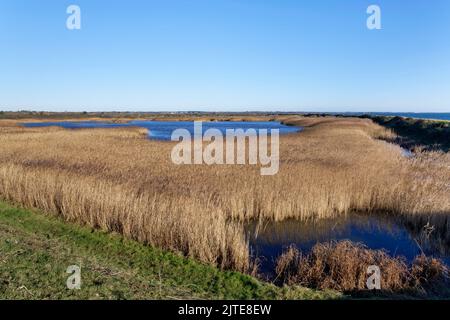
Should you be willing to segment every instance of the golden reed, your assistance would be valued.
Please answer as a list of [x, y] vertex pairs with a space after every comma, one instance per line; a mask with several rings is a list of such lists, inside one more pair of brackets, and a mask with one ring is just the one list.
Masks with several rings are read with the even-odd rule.
[[305, 118], [294, 116], [277, 118], [291, 125], [305, 126], [303, 132], [280, 137], [280, 170], [275, 176], [260, 176], [260, 167], [251, 165], [176, 165], [171, 162], [170, 155], [175, 142], [149, 141], [145, 136], [146, 131], [138, 128], [69, 130], [58, 128], [23, 128], [10, 121], [0, 122], [0, 196], [8, 200], [54, 213], [67, 220], [106, 230], [115, 231], [145, 243], [181, 253], [207, 263], [247, 272], [252, 266], [243, 224], [249, 220], [266, 221], [278, 221], [290, 218], [303, 219], [316, 219], [344, 215], [354, 210], [367, 212], [382, 211], [425, 223], [430, 220], [439, 222], [442, 230], [448, 230], [448, 219], [443, 219], [450, 211], [450, 155], [441, 153], [422, 153], [413, 158], [404, 157], [399, 147], [381, 140], [392, 138], [392, 133], [366, 119], [346, 118]]

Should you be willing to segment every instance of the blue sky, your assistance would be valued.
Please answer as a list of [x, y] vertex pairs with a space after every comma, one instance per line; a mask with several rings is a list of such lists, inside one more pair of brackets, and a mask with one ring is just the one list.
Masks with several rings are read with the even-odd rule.
[[[450, 0], [307, 0], [115, 0], [78, 0], [66, 1], [0, 0], [0, 110], [97, 111], [101, 110], [168, 111], [183, 110], [228, 111], [267, 110], [300, 111], [373, 111], [450, 112]], [[382, 30], [367, 30], [366, 25], [366, 8], [372, 4], [380, 5], [382, 14]], [[81, 7], [81, 30], [66, 30], [66, 9], [71, 3]]]

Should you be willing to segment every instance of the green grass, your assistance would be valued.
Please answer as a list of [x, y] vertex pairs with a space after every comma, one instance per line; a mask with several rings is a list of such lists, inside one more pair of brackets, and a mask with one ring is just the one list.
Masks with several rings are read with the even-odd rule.
[[[22, 209], [0, 201], [0, 299], [323, 299], [338, 298], [339, 294], [332, 292], [324, 292], [298, 287], [277, 287], [240, 273], [220, 270], [173, 253], [167, 252], [126, 239], [119, 235], [102, 232], [66, 223], [58, 218], [34, 210]], [[71, 265], [81, 266], [82, 285], [80, 290], [70, 290], [65, 286], [68, 275], [65, 270]]]

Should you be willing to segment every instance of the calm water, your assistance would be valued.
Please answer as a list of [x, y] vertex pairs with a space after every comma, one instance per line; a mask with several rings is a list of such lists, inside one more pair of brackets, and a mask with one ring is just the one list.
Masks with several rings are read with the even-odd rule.
[[326, 219], [315, 222], [301, 222], [293, 220], [263, 225], [252, 224], [247, 227], [251, 250], [253, 255], [261, 258], [261, 272], [269, 274], [274, 271], [275, 260], [289, 245], [294, 244], [303, 252], [307, 253], [317, 243], [335, 240], [350, 240], [354, 242], [361, 242], [371, 249], [384, 249], [392, 256], [403, 256], [410, 262], [423, 251], [425, 254], [442, 259], [446, 264], [450, 266], [450, 243], [446, 243], [432, 236], [428, 236], [423, 232], [414, 232], [408, 229], [401, 223], [383, 216], [369, 216], [355, 214], [345, 218]]
[[[58, 126], [69, 129], [98, 128], [140, 127], [149, 129], [149, 137], [153, 139], [162, 140], [171, 140], [171, 135], [174, 130], [179, 129], [188, 129], [192, 136], [194, 132], [194, 122], [190, 121], [131, 121], [124, 123], [119, 123], [92, 121], [62, 121], [60, 122], [50, 122], [24, 123], [23, 125], [27, 127], [39, 127]], [[237, 122], [229, 121], [217, 122], [202, 122], [203, 132], [210, 128], [219, 129], [224, 135], [227, 128], [228, 129], [257, 129], [279, 129], [280, 134], [294, 133], [300, 131], [300, 128], [291, 126], [287, 126], [275, 121], [248, 122], [242, 121]]]

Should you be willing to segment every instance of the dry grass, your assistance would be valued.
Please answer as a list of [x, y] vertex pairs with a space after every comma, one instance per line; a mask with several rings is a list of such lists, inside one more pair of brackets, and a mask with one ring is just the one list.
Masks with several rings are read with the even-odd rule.
[[315, 245], [309, 255], [304, 255], [294, 247], [290, 247], [278, 258], [276, 269], [279, 281], [292, 285], [296, 284], [321, 289], [332, 289], [344, 292], [367, 291], [368, 267], [374, 265], [380, 268], [380, 278], [381, 290], [390, 292], [413, 291], [425, 292], [448, 283], [448, 269], [438, 260], [421, 255], [417, 257], [410, 269], [401, 258], [393, 258], [381, 250], [371, 250], [360, 244], [347, 241], [320, 243]]
[[251, 266], [243, 225], [248, 220], [282, 220], [290, 218], [307, 219], [342, 215], [354, 210], [371, 212], [381, 210], [415, 219], [434, 220], [443, 223], [442, 230], [448, 230], [448, 221], [441, 218], [450, 212], [450, 158], [448, 154], [426, 153], [412, 159], [403, 158], [400, 148], [374, 138], [388, 138], [393, 134], [368, 120], [328, 118], [304, 118], [291, 116], [279, 118], [285, 122], [306, 127], [303, 133], [282, 136], [280, 140], [280, 172], [274, 176], [261, 176], [258, 166], [190, 165], [175, 166], [169, 157], [174, 143], [147, 140], [140, 128], [68, 130], [53, 128], [24, 128], [0, 125], [0, 196], [24, 205], [50, 211], [70, 220], [108, 230], [118, 231], [131, 238], [188, 255], [205, 262], [247, 272]]

